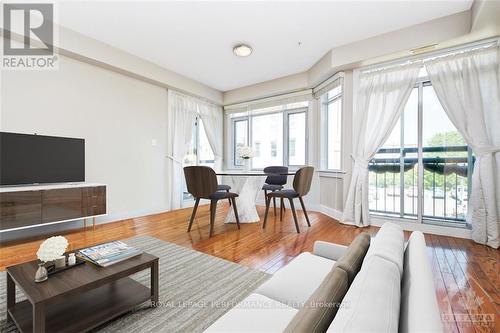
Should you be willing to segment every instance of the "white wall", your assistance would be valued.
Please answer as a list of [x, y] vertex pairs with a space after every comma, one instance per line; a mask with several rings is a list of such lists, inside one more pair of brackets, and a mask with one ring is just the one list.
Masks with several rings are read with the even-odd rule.
[[[148, 61], [99, 41], [76, 32], [70, 29], [60, 26], [55, 25], [54, 31], [57, 37], [54, 42], [55, 52], [63, 56], [69, 57], [74, 59], [136, 78], [145, 82], [149, 82], [161, 87], [168, 88], [172, 88], [184, 93], [196, 96], [217, 104], [222, 104], [222, 93], [215, 89]], [[20, 42], [24, 42], [24, 37], [15, 33], [11, 33], [11, 38], [15, 41]], [[32, 40], [30, 44], [37, 45], [41, 43], [36, 40]], [[0, 36], [3, 36], [3, 31], [0, 29]]]
[[80, 59], [98, 63], [102, 66], [106, 66], [126, 73], [145, 80], [149, 80], [159, 85], [170, 88], [174, 88], [179, 91], [205, 98], [217, 104], [222, 104], [222, 93], [215, 89], [148, 61], [76, 32], [63, 27], [59, 27], [59, 44], [57, 45], [63, 54], [68, 53]]
[[[84, 138], [86, 142], [86, 181], [107, 183], [108, 215], [100, 222], [165, 210], [167, 194], [165, 169], [166, 163], [167, 109], [167, 93], [165, 89], [121, 74], [65, 57], [61, 55], [58, 70], [52, 71], [3, 71], [1, 79], [0, 130], [4, 131]], [[157, 146], [152, 146], [152, 139], [157, 140]]]

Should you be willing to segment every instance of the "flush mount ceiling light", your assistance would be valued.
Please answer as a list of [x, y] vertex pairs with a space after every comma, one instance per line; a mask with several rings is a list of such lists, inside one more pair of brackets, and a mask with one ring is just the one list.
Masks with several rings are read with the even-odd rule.
[[249, 56], [252, 52], [253, 51], [251, 47], [249, 45], [243, 44], [238, 44], [240, 45], [236, 45], [233, 49], [233, 52], [236, 56], [241, 57], [245, 57]]

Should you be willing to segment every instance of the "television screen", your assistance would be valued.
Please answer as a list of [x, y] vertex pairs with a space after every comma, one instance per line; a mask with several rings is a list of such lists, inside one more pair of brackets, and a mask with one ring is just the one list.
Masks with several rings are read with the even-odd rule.
[[44, 183], [77, 182], [85, 181], [85, 143], [84, 139], [69, 138], [0, 132], [0, 185], [14, 185]]

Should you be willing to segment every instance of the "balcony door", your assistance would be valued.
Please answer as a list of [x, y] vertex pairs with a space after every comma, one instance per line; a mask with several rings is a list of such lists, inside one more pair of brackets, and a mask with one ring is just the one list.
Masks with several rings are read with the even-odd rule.
[[423, 73], [411, 94], [400, 119], [388, 139], [370, 162], [369, 167], [369, 180], [370, 184], [369, 205], [371, 213], [416, 220], [421, 222], [464, 226], [467, 212], [472, 170], [474, 160], [472, 154], [464, 140], [447, 116], [440, 103], [430, 82]]

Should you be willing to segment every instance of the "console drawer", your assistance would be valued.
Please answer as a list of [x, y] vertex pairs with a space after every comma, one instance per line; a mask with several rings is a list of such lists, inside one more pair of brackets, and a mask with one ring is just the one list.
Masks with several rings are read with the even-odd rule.
[[79, 218], [85, 216], [82, 213], [82, 188], [69, 188], [65, 189], [42, 190], [42, 223], [67, 220]]
[[106, 214], [106, 186], [98, 186], [96, 187], [90, 187], [82, 188], [82, 196], [83, 194], [82, 203], [82, 211], [84, 215], [88, 216]]
[[16, 192], [12, 192], [0, 193], [0, 230], [4, 230], [13, 228], [17, 228], [41, 223], [41, 191], [18, 191]]

